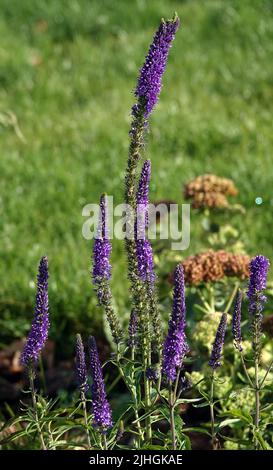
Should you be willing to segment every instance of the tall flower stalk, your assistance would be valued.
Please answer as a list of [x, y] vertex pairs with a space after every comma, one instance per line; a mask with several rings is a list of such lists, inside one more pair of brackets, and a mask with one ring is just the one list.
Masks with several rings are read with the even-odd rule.
[[[139, 326], [140, 340], [144, 370], [145, 371], [150, 368], [151, 364], [151, 344], [152, 334], [151, 327], [154, 321], [156, 309], [151, 308], [156, 305], [154, 284], [155, 278], [152, 247], [146, 236], [146, 230], [148, 226], [149, 218], [148, 210], [149, 208], [149, 186], [151, 174], [151, 162], [147, 159], [143, 165], [140, 176], [138, 186], [136, 197], [137, 203], [137, 209], [134, 232], [135, 234], [138, 283], [139, 287], [138, 296], [139, 294], [138, 309], [140, 321]], [[150, 391], [150, 382], [147, 378], [146, 373], [144, 372], [145, 406], [147, 410], [151, 406]], [[151, 439], [151, 431], [150, 418], [148, 415], [146, 423], [147, 437]]]
[[[151, 177], [151, 164], [150, 160], [145, 160], [143, 164], [140, 176], [136, 198], [137, 202], [137, 214], [135, 227], [136, 249], [138, 272], [138, 276], [142, 283], [142, 297], [145, 293], [146, 300], [145, 302], [148, 306], [148, 312], [143, 314], [143, 321], [144, 323], [148, 322], [146, 336], [149, 332], [153, 338], [154, 350], [158, 357], [158, 361], [160, 364], [162, 347], [162, 334], [160, 321], [157, 304], [157, 300], [155, 284], [155, 277], [153, 255], [151, 244], [146, 235], [146, 231], [149, 225], [149, 185]], [[153, 331], [150, 331], [152, 327]]]
[[119, 346], [122, 336], [122, 331], [116, 314], [112, 304], [112, 295], [110, 286], [111, 272], [110, 256], [111, 252], [111, 244], [109, 238], [107, 219], [108, 215], [107, 206], [107, 198], [105, 194], [103, 194], [100, 199], [100, 206], [99, 221], [97, 235], [94, 242], [93, 253], [93, 272], [92, 270], [93, 283], [96, 291], [99, 304], [104, 307], [106, 315], [114, 342]]
[[162, 375], [167, 379], [169, 388], [169, 396], [170, 422], [172, 438], [172, 444], [174, 451], [176, 448], [176, 435], [174, 414], [179, 376], [180, 371], [182, 367], [183, 359], [185, 355], [189, 350], [185, 335], [186, 317], [185, 292], [183, 265], [180, 264], [175, 268], [174, 279], [173, 305], [172, 312], [169, 322], [169, 326], [167, 336], [163, 348], [163, 352]]
[[[249, 306], [248, 308], [251, 320], [252, 341], [252, 345], [254, 357], [255, 375], [254, 391], [255, 397], [255, 433], [259, 433], [260, 413], [260, 396], [261, 384], [259, 380], [259, 372], [261, 348], [262, 322], [264, 305], [267, 299], [263, 292], [266, 288], [267, 280], [267, 275], [269, 267], [269, 260], [260, 254], [251, 260], [249, 268], [250, 270], [250, 276], [247, 294], [249, 302]], [[254, 433], [254, 445], [256, 450], [259, 446], [259, 442], [256, 435]]]
[[[135, 234], [135, 227], [137, 204], [137, 170], [144, 144], [144, 137], [148, 124], [148, 119], [157, 101], [161, 90], [163, 74], [166, 66], [169, 50], [179, 24], [179, 20], [176, 15], [173, 19], [168, 21], [162, 20], [160, 25], [154, 37], [142, 68], [141, 68], [135, 92], [136, 102], [132, 109], [132, 122], [130, 132], [130, 142], [127, 166], [125, 174], [125, 201], [127, 205], [126, 235], [126, 246], [128, 261], [128, 270], [133, 303], [133, 308], [138, 310], [141, 322], [143, 318], [144, 314], [149, 316], [151, 307], [153, 310], [153, 324], [157, 326], [157, 307], [153, 291], [147, 293], [147, 282], [139, 277], [140, 258], [144, 255], [147, 261], [152, 260], [152, 254], [149, 243], [146, 241], [142, 243], [142, 247], [137, 246]], [[142, 335], [142, 342], [145, 370], [150, 366], [151, 346], [151, 342], [149, 333], [149, 322], [144, 321], [145, 329]], [[145, 389], [145, 407], [147, 412], [150, 407], [150, 384], [146, 379], [144, 373]], [[147, 439], [151, 440], [151, 427], [149, 423], [147, 426]], [[147, 295], [150, 300], [147, 304]], [[149, 305], [148, 312], [146, 305]]]
[[222, 351], [223, 349], [226, 330], [227, 324], [227, 314], [223, 313], [220, 320], [216, 333], [215, 339], [213, 345], [209, 362], [209, 366], [210, 366], [212, 370], [210, 380], [210, 406], [211, 428], [211, 433], [213, 451], [214, 450], [218, 449], [219, 444], [215, 430], [214, 402], [214, 388], [215, 372], [217, 368], [221, 366]]
[[137, 199], [137, 170], [144, 144], [144, 136], [148, 123], [148, 119], [159, 97], [162, 83], [163, 74], [166, 66], [169, 50], [179, 24], [179, 20], [176, 15], [173, 19], [168, 21], [162, 20], [151, 45], [142, 68], [141, 68], [135, 92], [136, 102], [132, 109], [132, 122], [130, 132], [130, 142], [127, 166], [125, 174], [125, 201], [128, 207], [126, 226], [127, 231], [126, 244], [128, 263], [129, 276], [134, 303], [137, 305], [139, 296], [138, 270], [136, 252], [136, 245], [134, 233]]
[[86, 395], [87, 389], [88, 391], [87, 375], [84, 346], [83, 345], [81, 335], [77, 333], [76, 338], [76, 355], [75, 359], [77, 380], [80, 393], [80, 398], [84, 415], [84, 419], [85, 425], [88, 448], [91, 449], [91, 442], [89, 429], [88, 422], [87, 410]]
[[39, 420], [36, 392], [34, 382], [36, 365], [38, 361], [40, 353], [47, 339], [49, 327], [49, 315], [48, 292], [48, 261], [47, 257], [42, 257], [39, 264], [37, 279], [37, 287], [35, 309], [33, 321], [27, 340], [21, 355], [21, 363], [27, 367], [32, 398], [33, 409], [34, 411], [35, 420], [41, 444], [43, 450], [47, 450]]

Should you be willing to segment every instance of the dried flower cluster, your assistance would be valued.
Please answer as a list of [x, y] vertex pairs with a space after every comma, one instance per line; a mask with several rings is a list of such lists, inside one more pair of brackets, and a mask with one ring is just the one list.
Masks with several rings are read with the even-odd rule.
[[202, 283], [213, 282], [219, 281], [225, 277], [235, 277], [241, 280], [243, 280], [249, 277], [249, 263], [250, 259], [248, 255], [230, 253], [223, 250], [214, 251], [209, 249], [208, 251], [186, 258], [182, 263], [184, 269], [185, 281], [187, 285], [198, 285]]
[[186, 199], [192, 199], [192, 207], [196, 209], [205, 208], [222, 208], [229, 207], [229, 203], [226, 196], [237, 196], [238, 191], [231, 179], [222, 178], [212, 174], [207, 174], [199, 176], [187, 184], [185, 185], [184, 194]]

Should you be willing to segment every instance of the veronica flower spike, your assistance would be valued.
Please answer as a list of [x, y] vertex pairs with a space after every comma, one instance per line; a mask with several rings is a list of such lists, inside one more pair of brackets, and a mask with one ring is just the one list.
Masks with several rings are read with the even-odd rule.
[[138, 105], [133, 106], [133, 114], [137, 113], [140, 106], [144, 106], [144, 115], [146, 119], [150, 115], [158, 100], [162, 85], [162, 79], [166, 66], [169, 50], [180, 23], [179, 18], [175, 15], [173, 19], [165, 21], [163, 18], [158, 29], [156, 32], [142, 68], [141, 68], [135, 93], [135, 95], [138, 99]]
[[147, 159], [143, 165], [139, 181], [137, 196], [137, 215], [135, 231], [136, 241], [136, 252], [139, 278], [143, 281], [148, 281], [153, 283], [155, 279], [152, 248], [150, 242], [146, 237], [145, 230], [148, 224], [149, 189], [149, 185], [151, 174], [151, 162]]
[[48, 337], [49, 323], [48, 285], [48, 260], [46, 256], [41, 258], [39, 265], [37, 279], [37, 288], [35, 309], [34, 316], [31, 328], [25, 345], [21, 355], [21, 363], [25, 365], [33, 364], [37, 362], [40, 353]]
[[93, 256], [93, 282], [97, 291], [97, 294], [100, 305], [103, 300], [103, 284], [111, 279], [111, 270], [110, 257], [112, 249], [108, 234], [107, 218], [108, 214], [107, 207], [107, 198], [105, 194], [102, 194], [100, 200], [100, 204], [99, 221], [98, 226], [97, 235], [94, 241]]
[[227, 314], [223, 313], [221, 318], [217, 329], [216, 334], [211, 353], [211, 355], [209, 363], [210, 366], [213, 370], [221, 366], [222, 349], [223, 349], [224, 342], [227, 324]]
[[88, 389], [87, 377], [87, 373], [84, 348], [81, 336], [80, 334], [76, 334], [76, 355], [75, 359], [77, 380], [80, 391], [80, 398], [82, 406], [84, 418], [86, 437], [87, 437], [88, 449], [91, 449], [91, 440], [88, 423], [86, 393]]
[[269, 260], [265, 257], [261, 255], [258, 255], [250, 261], [249, 269], [250, 271], [250, 275], [247, 296], [249, 300], [249, 312], [252, 314], [259, 314], [262, 312], [264, 303], [266, 302], [266, 298], [263, 293], [266, 288], [267, 279], [267, 275], [269, 267]]
[[241, 344], [242, 340], [241, 331], [241, 315], [242, 299], [243, 295], [241, 290], [240, 289], [236, 297], [233, 315], [232, 322], [232, 330], [235, 348], [241, 353], [243, 349]]
[[80, 334], [76, 334], [76, 355], [75, 359], [76, 371], [78, 385], [80, 390], [84, 392], [88, 391], [87, 374], [85, 358], [85, 353], [83, 344], [82, 339]]
[[29, 334], [21, 355], [21, 363], [26, 366], [27, 366], [32, 399], [32, 403], [35, 419], [36, 426], [42, 449], [46, 450], [47, 448], [42, 429], [39, 422], [38, 401], [37, 400], [34, 382], [35, 376], [35, 366], [38, 360], [41, 351], [47, 339], [49, 327], [49, 317], [48, 294], [48, 260], [45, 256], [41, 258], [39, 265], [37, 279], [37, 286], [35, 310], [32, 325]]
[[114, 342], [118, 345], [123, 335], [121, 329], [118, 319], [112, 304], [112, 295], [110, 286], [111, 270], [110, 258], [111, 250], [111, 244], [109, 238], [109, 234], [107, 220], [108, 216], [107, 205], [107, 198], [105, 194], [103, 194], [100, 199], [100, 206], [99, 221], [97, 235], [94, 242], [93, 253], [93, 268], [92, 272], [93, 282], [97, 296], [99, 305], [104, 307], [106, 315]]
[[188, 352], [189, 348], [186, 339], [185, 331], [186, 321], [185, 317], [186, 313], [185, 298], [184, 273], [182, 265], [180, 264], [175, 268], [174, 278], [174, 282], [173, 305], [171, 317], [169, 321], [169, 325], [167, 337], [164, 344], [163, 351], [163, 358], [162, 373], [166, 376], [168, 380], [173, 381], [176, 379], [179, 368], [181, 368], [184, 355]]
[[254, 369], [255, 367], [254, 384], [255, 410], [254, 422], [255, 426], [253, 436], [254, 446], [256, 450], [259, 449], [260, 445], [257, 435], [259, 433], [260, 419], [260, 393], [264, 380], [261, 382], [259, 377], [260, 359], [262, 344], [261, 340], [263, 313], [264, 305], [267, 299], [264, 294], [267, 284], [267, 276], [269, 268], [269, 260], [265, 257], [261, 255], [258, 255], [251, 260], [249, 265], [250, 275], [247, 295], [249, 302], [249, 311], [251, 320], [252, 340], [252, 345], [254, 357]]
[[94, 338], [90, 336], [89, 341], [90, 367], [91, 371], [92, 383], [91, 390], [93, 422], [94, 427], [100, 431], [103, 435], [112, 425], [112, 415], [109, 403], [106, 396], [105, 386], [103, 376], [102, 369], [98, 353], [96, 342]]

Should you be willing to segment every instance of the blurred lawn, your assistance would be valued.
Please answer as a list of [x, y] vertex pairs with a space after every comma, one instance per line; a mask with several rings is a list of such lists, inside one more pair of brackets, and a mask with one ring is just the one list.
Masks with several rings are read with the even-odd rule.
[[[261, 252], [272, 259], [272, 176], [273, 31], [273, 4], [271, 0], [179, 0], [115, 0], [0, 0], [0, 64], [0, 121], [1, 147], [0, 168], [1, 182], [0, 205], [0, 278], [1, 342], [25, 334], [31, 317], [37, 262], [44, 253], [49, 255], [51, 277], [50, 288], [53, 335], [56, 339], [73, 330], [94, 329], [100, 320], [89, 277], [91, 242], [82, 238], [82, 207], [87, 203], [97, 201], [102, 190], [113, 194], [117, 203], [122, 202], [123, 176], [127, 155], [130, 108], [134, 101], [132, 92], [149, 43], [161, 17], [170, 17], [176, 10], [183, 22], [172, 49], [160, 102], [153, 116], [147, 154], [153, 161], [152, 199], [172, 199], [182, 202], [181, 185], [192, 177], [207, 172], [233, 178], [240, 190], [238, 201], [247, 207], [246, 217], [236, 217], [247, 233], [246, 246], [250, 254]], [[116, 301], [122, 312], [125, 308], [124, 284], [126, 275], [122, 242], [115, 241], [113, 257], [114, 272], [113, 287]], [[188, 255], [203, 246], [196, 216], [192, 213], [191, 247], [183, 255]], [[9, 111], [16, 115], [23, 138], [10, 120]], [[257, 196], [264, 198], [261, 207], [254, 204]]]

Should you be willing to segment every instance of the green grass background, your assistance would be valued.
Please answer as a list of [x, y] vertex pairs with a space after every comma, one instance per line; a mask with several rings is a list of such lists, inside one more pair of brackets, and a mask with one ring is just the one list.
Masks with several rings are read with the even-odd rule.
[[[0, 343], [26, 333], [31, 318], [37, 262], [46, 252], [50, 263], [50, 299], [53, 338], [71, 340], [71, 331], [98, 331], [101, 313], [97, 309], [89, 274], [92, 243], [82, 238], [82, 207], [87, 203], [98, 201], [101, 191], [113, 194], [117, 203], [122, 202], [123, 178], [127, 155], [130, 108], [134, 102], [133, 92], [139, 68], [161, 17], [169, 17], [177, 10], [182, 23], [170, 55], [160, 102], [152, 117], [146, 155], [152, 159], [153, 169], [151, 199], [172, 199], [182, 202], [182, 186], [189, 179], [206, 172], [233, 178], [240, 191], [237, 201], [247, 208], [246, 216], [237, 217], [237, 222], [246, 233], [245, 242], [249, 254], [262, 253], [272, 258], [272, 183], [273, 32], [273, 2], [269, 0], [46, 0], [0, 0], [0, 87], [0, 128], [1, 144], [0, 167], [1, 188], [0, 199]], [[113, 292], [121, 314], [125, 316], [127, 302], [124, 286], [126, 279], [126, 265], [122, 242], [115, 241], [113, 252]], [[195, 252], [203, 246], [197, 216], [192, 214], [191, 246], [181, 257]], [[15, 114], [25, 141], [20, 138], [6, 117], [10, 111]], [[254, 204], [257, 196], [264, 198], [261, 207]], [[66, 341], [62, 342], [62, 350], [66, 349]]]

